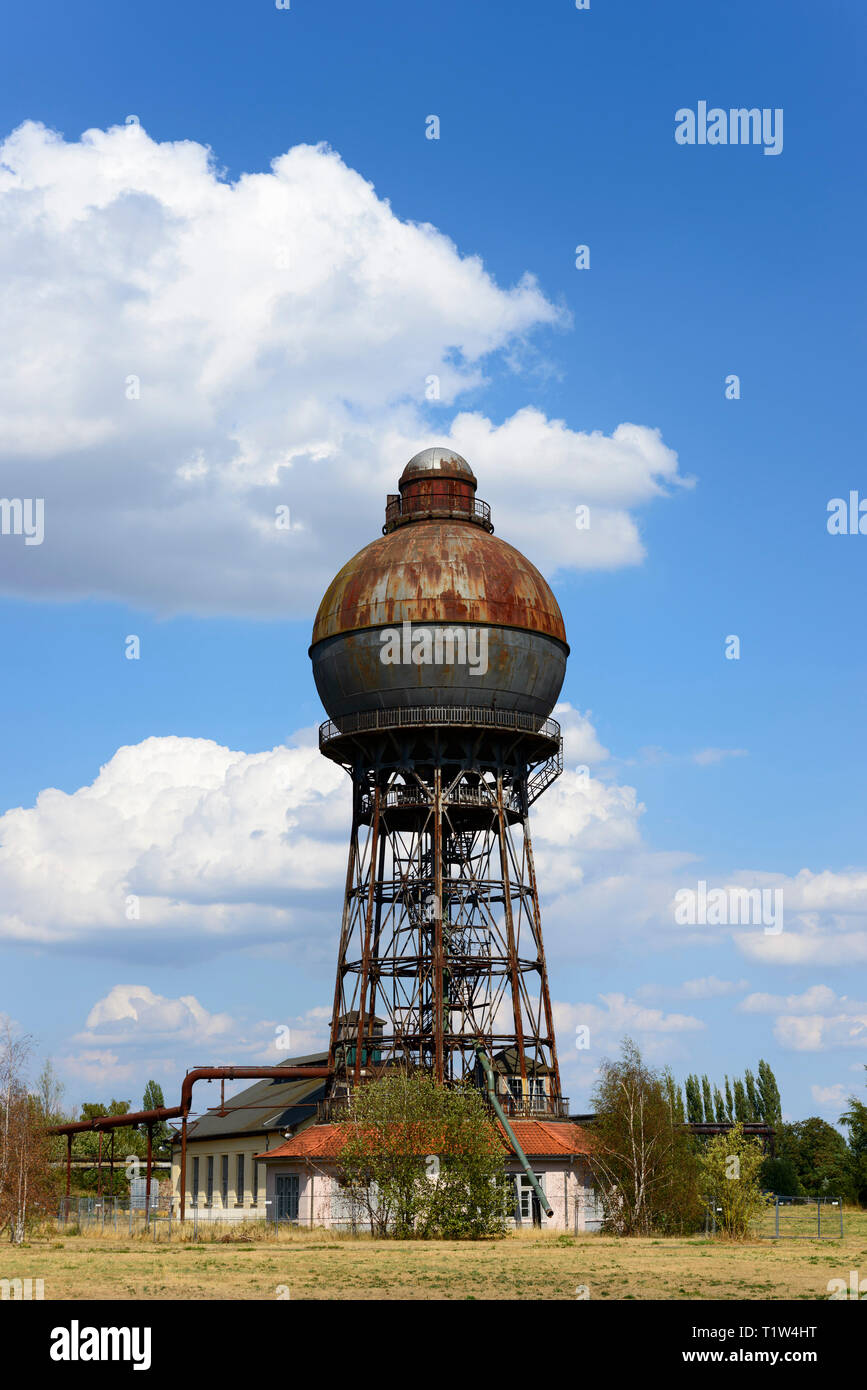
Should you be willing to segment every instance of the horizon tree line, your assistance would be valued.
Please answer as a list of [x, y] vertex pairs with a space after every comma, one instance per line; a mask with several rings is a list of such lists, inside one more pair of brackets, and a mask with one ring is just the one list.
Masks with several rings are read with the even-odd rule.
[[692, 1124], [737, 1123], [764, 1123], [777, 1130], [782, 1124], [781, 1099], [778, 1084], [770, 1064], [761, 1058], [755, 1075], [748, 1067], [742, 1077], [724, 1075], [723, 1085], [712, 1084], [708, 1076], [691, 1073], [685, 1079], [683, 1090], [670, 1076], [668, 1080], [669, 1099], [675, 1114], [680, 1121]]

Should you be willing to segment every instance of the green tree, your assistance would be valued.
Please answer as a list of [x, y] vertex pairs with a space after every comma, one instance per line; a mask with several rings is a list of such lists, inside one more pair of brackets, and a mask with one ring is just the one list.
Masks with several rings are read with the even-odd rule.
[[831, 1125], [819, 1117], [810, 1117], [806, 1120], [784, 1127], [784, 1134], [794, 1160], [800, 1182], [806, 1194], [814, 1198], [825, 1197], [853, 1200], [855, 1196], [855, 1185], [849, 1150], [843, 1135]]
[[749, 1109], [747, 1097], [743, 1082], [739, 1078], [735, 1078], [733, 1083], [734, 1099], [734, 1117], [736, 1122], [741, 1124], [749, 1120]]
[[[595, 1182], [602, 1194], [606, 1226], [623, 1235], [645, 1234], [654, 1230], [674, 1233], [695, 1230], [702, 1215], [697, 1186], [696, 1142], [674, 1115], [665, 1073], [649, 1069], [632, 1039], [624, 1039], [619, 1060], [603, 1059], [593, 1099], [596, 1115], [593, 1130], [595, 1148], [589, 1159]], [[696, 1078], [688, 1078], [687, 1095], [691, 1092], [690, 1083], [698, 1084]]]
[[768, 1156], [763, 1161], [760, 1177], [762, 1189], [780, 1196], [805, 1196], [799, 1179], [796, 1166], [791, 1154], [779, 1151], [774, 1157]]
[[676, 1083], [670, 1070], [666, 1068], [663, 1074], [666, 1091], [673, 1123], [683, 1124], [685, 1120], [685, 1111], [683, 1098], [680, 1087]]
[[744, 1077], [748, 1111], [748, 1121], [757, 1123], [761, 1118], [759, 1097], [755, 1077], [750, 1069], [746, 1069]]
[[867, 1106], [852, 1095], [849, 1099], [849, 1108], [840, 1118], [840, 1122], [848, 1128], [849, 1138], [850, 1167], [852, 1190], [861, 1207], [867, 1206]]
[[703, 1110], [700, 1081], [696, 1075], [691, 1074], [686, 1077], [685, 1086], [687, 1121], [692, 1124], [701, 1123], [703, 1119]]
[[761, 1142], [744, 1135], [742, 1126], [739, 1122], [730, 1131], [716, 1136], [705, 1146], [700, 1162], [700, 1188], [705, 1199], [713, 1211], [720, 1234], [730, 1239], [743, 1240], [749, 1236], [752, 1223], [767, 1203], [762, 1191], [760, 1176], [764, 1157]]
[[701, 1079], [701, 1085], [703, 1105], [703, 1117], [705, 1122], [710, 1123], [714, 1123], [714, 1112], [710, 1082], [706, 1074]]
[[[152, 1135], [153, 1157], [163, 1159], [170, 1157], [171, 1151], [170, 1133], [168, 1124], [164, 1121], [158, 1121], [153, 1126]], [[146, 1085], [141, 1109], [146, 1110], [165, 1108], [165, 1101], [161, 1086], [154, 1080], [149, 1080]]]
[[725, 1123], [727, 1119], [725, 1109], [725, 1104], [721, 1093], [718, 1087], [714, 1087], [714, 1105], [717, 1123]]
[[732, 1093], [728, 1075], [725, 1075], [725, 1089], [726, 1111], [726, 1119], [730, 1122], [734, 1122], [735, 1117], [734, 1112]]
[[[119, 1196], [128, 1194], [129, 1186], [126, 1170], [130, 1159], [137, 1159], [143, 1163], [146, 1158], [146, 1139], [144, 1134], [134, 1126], [119, 1126], [111, 1130], [102, 1131], [102, 1144], [100, 1148], [100, 1131], [86, 1131], [74, 1136], [73, 1155], [76, 1160], [88, 1160], [89, 1166], [76, 1172], [76, 1187], [83, 1192], [95, 1191], [101, 1186], [103, 1194]], [[122, 1116], [129, 1112], [131, 1101], [112, 1099], [107, 1106], [104, 1102], [82, 1103], [80, 1119], [92, 1119], [102, 1115]], [[101, 1172], [99, 1163], [100, 1153], [102, 1157]], [[112, 1151], [114, 1156], [113, 1169], [111, 1159]]]
[[774, 1074], [769, 1064], [763, 1058], [758, 1065], [758, 1078], [759, 1110], [761, 1119], [776, 1130], [782, 1123], [781, 1099], [778, 1085]]
[[346, 1137], [340, 1158], [341, 1179], [348, 1192], [365, 1211], [374, 1236], [474, 1238], [504, 1234], [507, 1208], [510, 1204], [504, 1170], [505, 1148], [497, 1127], [476, 1087], [439, 1087], [427, 1076], [402, 1073], [377, 1080], [357, 1088], [342, 1123]]

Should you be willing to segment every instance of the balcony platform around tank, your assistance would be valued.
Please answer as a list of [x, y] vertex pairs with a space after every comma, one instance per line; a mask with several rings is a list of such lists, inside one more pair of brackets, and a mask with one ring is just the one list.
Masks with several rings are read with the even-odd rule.
[[[485, 707], [432, 705], [399, 707], [362, 712], [323, 722], [319, 729], [319, 749], [325, 756], [349, 769], [364, 761], [383, 766], [401, 765], [401, 761], [459, 765], [519, 762], [527, 767], [528, 802], [533, 802], [563, 769], [562, 738], [558, 721], [521, 712]], [[411, 790], [400, 794], [407, 808], [414, 799]], [[487, 801], [481, 788], [476, 802], [481, 808]]]

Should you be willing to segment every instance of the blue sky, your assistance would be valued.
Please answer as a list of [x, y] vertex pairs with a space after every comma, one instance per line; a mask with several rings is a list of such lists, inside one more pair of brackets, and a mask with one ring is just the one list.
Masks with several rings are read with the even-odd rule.
[[[568, 769], [587, 761], [597, 790], [561, 852], [542, 833], [543, 909], [568, 1091], [584, 1110], [595, 1064], [627, 1031], [676, 1071], [740, 1072], [764, 1056], [776, 1067], [788, 1113], [833, 1118], [860, 1081], [867, 1027], [863, 583], [867, 539], [828, 536], [827, 502], [866, 486], [861, 439], [864, 202], [858, 73], [865, 23], [855, 4], [735, 3], [696, 15], [695, 3], [405, 5], [328, 3], [124, 7], [48, 4], [8, 15], [0, 139], [31, 121], [58, 133], [64, 144], [33, 133], [7, 148], [0, 198], [6, 241], [2, 494], [47, 497], [44, 547], [0, 536], [0, 621], [9, 658], [0, 707], [9, 736], [0, 779], [0, 811], [89, 786], [121, 747], [177, 737], [186, 788], [225, 770], [193, 740], [252, 755], [299, 743], [321, 716], [306, 653], [316, 594], [350, 553], [378, 533], [384, 497], [416, 443], [496, 436], [473, 462], [498, 527], [552, 577], [573, 648], [565, 688]], [[196, 830], [200, 868], [183, 881], [184, 820], [167, 823], [148, 747], [112, 781], [99, 816], [64, 801], [0, 829], [7, 908], [0, 924], [0, 1004], [61, 1067], [70, 1101], [139, 1093], [152, 1073], [170, 1094], [187, 1064], [266, 1056], [276, 1023], [313, 1047], [332, 986], [346, 822], [336, 788], [315, 881], [299, 891], [289, 862], [254, 866], [245, 909], [244, 809], [209, 810]], [[247, 196], [229, 216], [217, 190], [253, 173], [273, 182], [272, 160], [323, 141], [343, 163], [313, 153], [290, 166], [285, 209], [334, 203], [334, 234], [362, 247], [364, 289], [300, 218], [286, 274], [293, 299], [267, 312], [264, 345], [253, 313], [269, 281], [255, 272], [264, 218], [279, 241], [282, 211]], [[679, 938], [671, 927], [670, 894], [699, 880], [784, 885], [787, 929], [756, 947], [734, 931]], [[784, 109], [784, 150], [676, 145], [674, 112], [698, 104]], [[630, 543], [590, 565], [545, 527], [599, 486], [600, 505], [631, 521]], [[252, 516], [286, 494], [306, 549], [251, 560]], [[623, 493], [605, 481], [603, 439], [627, 421], [643, 430]], [[143, 929], [117, 931], [101, 893], [110, 876], [143, 886]], [[296, 853], [304, 860], [319, 817], [314, 763], [297, 756], [284, 775], [308, 789]], [[432, 405], [399, 374], [415, 347], [453, 385]], [[154, 483], [193, 458], [207, 480], [188, 501]], [[517, 456], [509, 421], [526, 410], [548, 464]], [[180, 221], [208, 275], [172, 280]], [[86, 176], [71, 162], [83, 132], [115, 128], [113, 143], [91, 148]], [[134, 844], [111, 852], [144, 787], [151, 788]], [[121, 384], [142, 360], [142, 409], [131, 424]], [[68, 200], [111, 163], [115, 192]], [[176, 141], [210, 148], [219, 178], [190, 162]], [[590, 1021], [591, 1053], [574, 1057], [569, 1032]], [[654, 429], [674, 472], [645, 465]], [[406, 224], [432, 224], [449, 242], [405, 238]], [[576, 814], [566, 779], [550, 817]], [[394, 231], [394, 266], [378, 264], [377, 247]], [[128, 633], [141, 636], [141, 661], [123, 659]], [[726, 635], [740, 635], [741, 660], [724, 659]], [[590, 245], [590, 269], [575, 269], [575, 245]], [[727, 374], [740, 376], [741, 399], [724, 398]], [[440, 140], [424, 139], [430, 112], [441, 118]], [[219, 316], [221, 286], [238, 320]], [[374, 186], [368, 203], [347, 170]], [[294, 461], [280, 464], [281, 429]]]

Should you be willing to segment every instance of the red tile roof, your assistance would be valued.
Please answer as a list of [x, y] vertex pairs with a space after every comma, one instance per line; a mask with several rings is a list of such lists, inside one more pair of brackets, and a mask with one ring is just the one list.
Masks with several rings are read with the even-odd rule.
[[527, 1155], [564, 1156], [588, 1154], [593, 1149], [592, 1141], [585, 1130], [573, 1123], [542, 1120], [524, 1120], [516, 1119], [510, 1122], [519, 1144]]
[[[513, 1120], [512, 1126], [518, 1142], [528, 1156], [566, 1158], [570, 1156], [585, 1155], [591, 1151], [592, 1143], [585, 1131], [577, 1125], [567, 1122], [532, 1120]], [[279, 1147], [255, 1156], [262, 1160], [282, 1159], [333, 1158], [339, 1157], [349, 1132], [349, 1126], [338, 1124], [318, 1124], [309, 1127], [291, 1138]], [[499, 1125], [504, 1152], [512, 1156], [511, 1146], [506, 1139]]]
[[342, 1150], [348, 1130], [347, 1126], [326, 1123], [313, 1125], [294, 1136], [279, 1147], [256, 1155], [257, 1159], [266, 1160], [278, 1157], [282, 1159], [315, 1157], [324, 1158], [337, 1158]]

